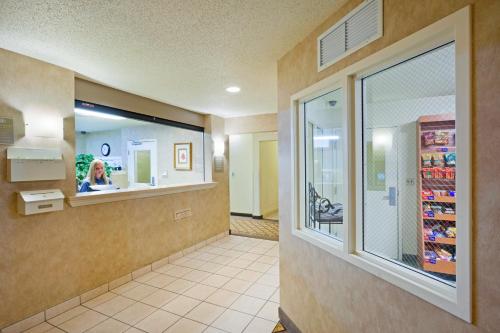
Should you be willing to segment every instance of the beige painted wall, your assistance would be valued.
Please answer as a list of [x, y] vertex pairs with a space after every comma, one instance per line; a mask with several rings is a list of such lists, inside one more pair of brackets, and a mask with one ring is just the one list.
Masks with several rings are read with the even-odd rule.
[[261, 213], [264, 217], [278, 210], [278, 158], [277, 141], [259, 141], [260, 149], [259, 148], [260, 156], [259, 160], [260, 164], [259, 172], [260, 176], [260, 207]]
[[[67, 196], [73, 195], [75, 190], [74, 169], [74, 121], [73, 112], [75, 88], [73, 72], [30, 58], [0, 49], [0, 117], [13, 117], [17, 123], [16, 146], [35, 147], [61, 147], [67, 167], [67, 177], [64, 181], [20, 183], [10, 183], [6, 181], [6, 145], [0, 145], [0, 328], [8, 325], [119, 277], [147, 264], [229, 229], [229, 215], [227, 159], [224, 172], [213, 173], [213, 180], [219, 183], [215, 188], [156, 197], [74, 208], [65, 205], [64, 211], [30, 216], [19, 216], [16, 211], [16, 192], [22, 190], [54, 188], [61, 188]], [[69, 118], [65, 121], [65, 139], [28, 138], [24, 136], [23, 117], [33, 112]], [[187, 114], [185, 118], [181, 109], [177, 111], [181, 120], [189, 119], [207, 125], [213, 135], [224, 137], [222, 118]], [[173, 211], [192, 207], [193, 216], [181, 222], [173, 222]]]
[[254, 133], [267, 132], [277, 132], [277, 116], [276, 112], [271, 114], [266, 114], [250, 116], [243, 117], [225, 118], [225, 132], [227, 135], [238, 134]]
[[126, 110], [133, 112], [141, 113], [162, 118], [181, 122], [203, 127], [205, 115], [201, 114], [178, 107], [159, 102], [154, 100], [129, 93], [79, 78], [75, 78], [75, 98], [79, 100], [85, 101]]
[[[281, 307], [304, 333], [369, 332], [498, 332], [500, 327], [500, 271], [498, 255], [500, 251], [500, 212], [497, 201], [500, 194], [500, 179], [493, 176], [500, 174], [500, 165], [491, 147], [498, 147], [500, 140], [499, 129], [500, 81], [500, 31], [498, 18], [500, 14], [500, 1], [494, 0], [469, 1], [465, 0], [448, 1], [422, 0], [384, 0], [384, 36], [322, 72], [317, 73], [316, 52], [316, 37], [359, 4], [362, 0], [352, 0], [322, 23], [305, 39], [280, 60], [278, 67], [279, 120], [280, 192], [280, 245]], [[426, 302], [302, 240], [291, 235], [290, 216], [290, 186], [289, 181], [291, 160], [290, 153], [289, 108], [291, 95], [426, 26], [462, 8], [468, 4], [472, 4], [473, 82], [472, 118], [473, 138], [472, 144], [473, 154], [473, 265], [473, 324], [469, 324]]]

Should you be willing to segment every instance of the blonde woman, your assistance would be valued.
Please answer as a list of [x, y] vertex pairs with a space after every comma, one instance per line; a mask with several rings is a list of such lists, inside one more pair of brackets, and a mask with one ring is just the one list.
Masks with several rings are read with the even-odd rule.
[[86, 192], [93, 191], [89, 186], [98, 185], [111, 185], [112, 183], [110, 179], [106, 175], [103, 161], [98, 159], [94, 159], [90, 164], [89, 169], [87, 176], [83, 181], [81, 186], [79, 192]]

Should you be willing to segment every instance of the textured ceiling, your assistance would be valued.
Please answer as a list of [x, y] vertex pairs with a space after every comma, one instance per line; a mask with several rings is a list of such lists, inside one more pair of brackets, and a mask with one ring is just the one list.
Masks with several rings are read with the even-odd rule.
[[[83, 76], [116, 88], [196, 111], [219, 115], [224, 117], [277, 112], [277, 60], [304, 38], [321, 22], [342, 5], [346, 0], [162, 0], [80, 0], [76, 1], [0, 0], [0, 47], [71, 69]], [[242, 90], [240, 94], [232, 95], [224, 91], [228, 85], [239, 85]]]

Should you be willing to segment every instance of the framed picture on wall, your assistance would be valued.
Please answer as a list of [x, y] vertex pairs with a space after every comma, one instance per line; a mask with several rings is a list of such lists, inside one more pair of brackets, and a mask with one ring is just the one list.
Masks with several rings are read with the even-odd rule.
[[174, 143], [174, 168], [177, 170], [192, 170], [192, 143]]

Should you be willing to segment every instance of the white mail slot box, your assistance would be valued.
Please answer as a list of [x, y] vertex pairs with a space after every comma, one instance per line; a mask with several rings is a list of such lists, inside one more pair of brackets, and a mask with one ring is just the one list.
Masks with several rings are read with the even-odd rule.
[[63, 210], [64, 194], [58, 189], [51, 189], [49, 190], [27, 191], [23, 191], [19, 192], [17, 205], [19, 214], [26, 215], [49, 212]]
[[30, 148], [8, 147], [7, 150], [7, 179], [11, 182], [30, 181], [53, 180], [58, 180], [65, 179], [66, 177], [65, 163], [60, 149], [46, 149]]

